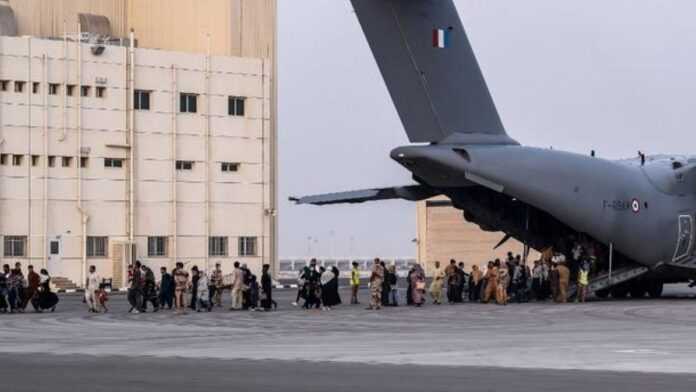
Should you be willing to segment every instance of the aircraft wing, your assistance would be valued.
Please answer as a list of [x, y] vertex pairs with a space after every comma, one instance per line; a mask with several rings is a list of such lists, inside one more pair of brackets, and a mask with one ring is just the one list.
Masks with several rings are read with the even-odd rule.
[[301, 197], [290, 197], [289, 200], [294, 202], [299, 205], [305, 204], [316, 205], [344, 204], [348, 203], [352, 204], [383, 200], [400, 199], [411, 201], [418, 201], [428, 199], [441, 193], [432, 188], [419, 185], [410, 185], [398, 187], [369, 189], [309, 196]]

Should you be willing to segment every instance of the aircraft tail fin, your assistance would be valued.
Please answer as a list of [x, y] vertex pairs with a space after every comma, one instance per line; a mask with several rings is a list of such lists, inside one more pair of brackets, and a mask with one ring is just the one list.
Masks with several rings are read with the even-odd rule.
[[465, 31], [453, 0], [352, 0], [353, 6], [409, 138], [411, 142], [437, 142], [456, 134], [478, 134], [485, 140], [495, 140], [497, 135], [502, 140], [509, 141]]

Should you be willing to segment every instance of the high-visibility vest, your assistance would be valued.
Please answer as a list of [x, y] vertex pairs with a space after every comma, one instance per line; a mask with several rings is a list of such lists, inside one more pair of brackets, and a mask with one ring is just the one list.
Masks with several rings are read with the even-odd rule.
[[578, 284], [581, 285], [587, 286], [589, 283], [589, 272], [585, 270], [580, 270], [578, 276]]
[[351, 285], [354, 286], [359, 286], [360, 284], [360, 273], [358, 269], [357, 268], [353, 268], [351, 272]]

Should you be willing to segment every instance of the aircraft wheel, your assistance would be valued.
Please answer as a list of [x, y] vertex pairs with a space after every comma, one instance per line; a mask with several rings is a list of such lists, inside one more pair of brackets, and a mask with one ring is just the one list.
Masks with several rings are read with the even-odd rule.
[[597, 298], [605, 299], [609, 296], [610, 292], [607, 290], [599, 290], [595, 292], [595, 296], [599, 297]]
[[664, 285], [664, 283], [660, 281], [652, 281], [648, 290], [648, 293], [651, 298], [659, 298], [662, 296]]

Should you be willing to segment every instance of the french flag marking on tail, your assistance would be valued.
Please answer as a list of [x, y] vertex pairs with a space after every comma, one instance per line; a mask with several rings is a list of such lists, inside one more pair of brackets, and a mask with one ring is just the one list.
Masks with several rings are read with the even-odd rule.
[[432, 39], [434, 48], [439, 48], [443, 49], [449, 47], [450, 43], [450, 31], [443, 29], [433, 29]]

